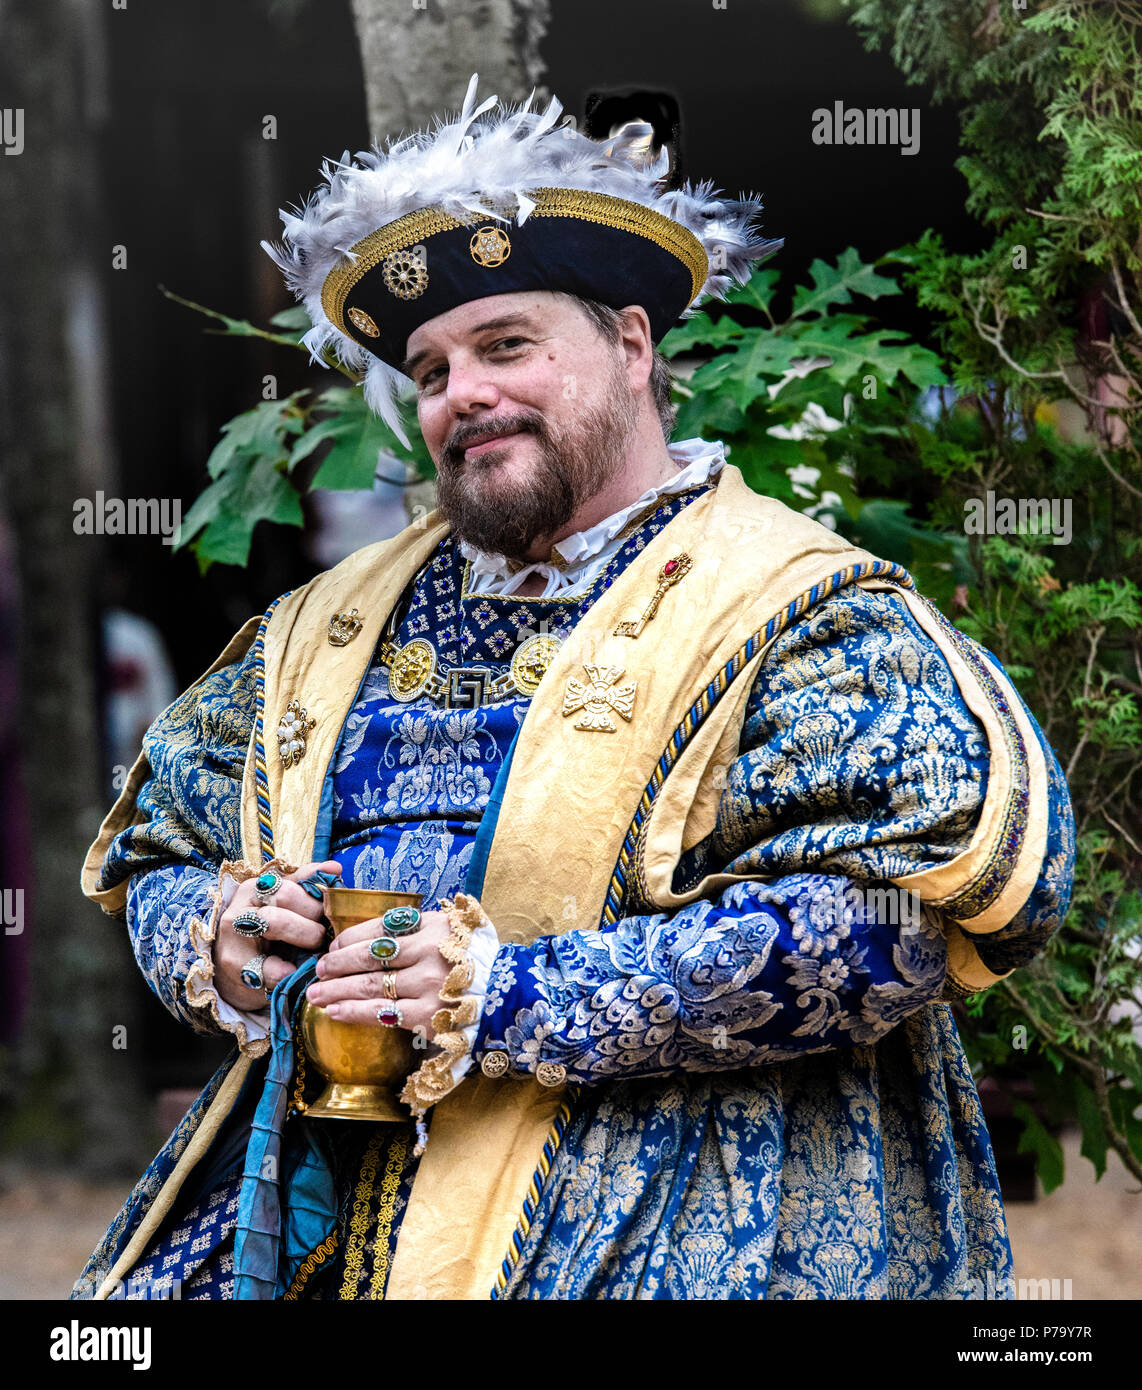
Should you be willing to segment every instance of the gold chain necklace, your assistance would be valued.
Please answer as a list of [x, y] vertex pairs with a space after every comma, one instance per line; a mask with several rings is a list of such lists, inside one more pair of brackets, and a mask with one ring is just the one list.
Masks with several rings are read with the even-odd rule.
[[[536, 633], [517, 646], [508, 670], [495, 675], [485, 664], [452, 665], [442, 662], [432, 641], [419, 636], [398, 647], [395, 640], [401, 603], [397, 601], [379, 646], [380, 658], [388, 667], [391, 697], [404, 704], [425, 696], [449, 709], [473, 708], [517, 695], [533, 696], [563, 642], [559, 637], [547, 632]], [[659, 509], [687, 492], [706, 489], [704, 483], [653, 500], [626, 523], [613, 539], [624, 539]], [[616, 557], [617, 553], [578, 599], [579, 603], [592, 592]]]

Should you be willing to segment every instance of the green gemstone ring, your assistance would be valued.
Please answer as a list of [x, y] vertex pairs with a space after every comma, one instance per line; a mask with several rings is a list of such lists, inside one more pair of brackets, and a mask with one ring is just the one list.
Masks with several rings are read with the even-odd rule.
[[399, 953], [400, 947], [400, 942], [389, 935], [383, 935], [370, 942], [369, 949], [370, 955], [379, 961], [389, 961], [395, 959]]
[[421, 922], [421, 913], [415, 906], [398, 906], [387, 910], [381, 918], [382, 925], [391, 936], [401, 936], [413, 933], [419, 929]]
[[272, 870], [268, 870], [257, 877], [254, 886], [255, 890], [254, 901], [257, 906], [266, 906], [269, 900], [281, 887], [283, 880], [281, 876]]

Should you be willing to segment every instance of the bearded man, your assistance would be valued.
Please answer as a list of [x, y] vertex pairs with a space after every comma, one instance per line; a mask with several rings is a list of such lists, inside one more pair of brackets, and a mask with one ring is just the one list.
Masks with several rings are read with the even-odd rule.
[[[1060, 767], [999, 664], [918, 596], [906, 572], [748, 488], [716, 442], [670, 443], [669, 379], [655, 345], [681, 313], [747, 275], [777, 245], [756, 235], [757, 199], [719, 200], [706, 185], [665, 192], [638, 125], [600, 146], [546, 111], [475, 104], [475, 78], [457, 121], [325, 169], [326, 186], [286, 220], [284, 245], [268, 248], [314, 321], [307, 343], [363, 370], [366, 400], [399, 432], [398, 386], [414, 382], [419, 426], [438, 470], [438, 510], [275, 602], [158, 721], [85, 866], [84, 891], [126, 921], [151, 988], [190, 1027], [233, 1033], [238, 1045], [136, 1188], [77, 1285], [77, 1296], [145, 1296], [178, 1283], [185, 1298], [1011, 1298], [1011, 1257], [991, 1146], [948, 1001], [984, 989], [1040, 952], [1065, 915], [1073, 864], [1073, 820]], [[425, 1044], [401, 1092], [408, 1118], [390, 1123], [318, 1116], [296, 1024], [302, 1001], [340, 1022], [408, 1030]], [[422, 895], [421, 909], [352, 925], [327, 946], [322, 904], [338, 874], [346, 885]]]

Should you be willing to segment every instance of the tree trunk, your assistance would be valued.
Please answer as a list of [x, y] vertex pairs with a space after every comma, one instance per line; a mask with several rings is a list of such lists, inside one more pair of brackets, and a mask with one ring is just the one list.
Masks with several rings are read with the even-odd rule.
[[0, 456], [3, 460], [3, 497], [17, 552], [23, 650], [18, 707], [31, 838], [28, 882], [0, 886], [24, 891], [23, 943], [31, 963], [30, 988], [13, 1089], [22, 1157], [44, 1162], [65, 1154], [79, 1171], [98, 1176], [137, 1168], [142, 1137], [139, 1035], [133, 1012], [134, 964], [125, 931], [80, 895], [79, 868], [112, 793], [104, 783], [95, 671], [99, 642], [94, 594], [101, 539], [74, 533], [75, 502], [101, 489], [116, 494], [104, 365], [108, 356], [99, 271], [109, 264], [112, 239], [102, 215], [95, 132], [106, 107], [102, 68], [103, 12], [79, 0], [10, 0], [3, 10], [4, 35], [0, 48], [0, 91], [7, 110], [23, 122], [23, 152], [0, 153], [0, 239], [7, 269], [0, 279]]
[[[433, 124], [434, 117], [459, 110], [473, 70], [479, 73], [479, 99], [496, 94], [502, 102], [521, 102], [536, 87], [538, 97], [548, 97], [542, 81], [546, 68], [538, 50], [549, 20], [551, 0], [386, 0], [350, 0], [362, 56], [370, 136], [375, 142]], [[411, 521], [436, 505], [434, 484], [416, 480], [415, 470], [409, 468], [404, 504]]]
[[373, 141], [428, 125], [437, 114], [459, 110], [472, 71], [479, 72], [481, 97], [497, 93], [502, 101], [519, 102], [535, 87], [540, 87], [546, 69], [538, 50], [548, 24], [550, 0], [351, 0], [362, 57], [370, 133]]

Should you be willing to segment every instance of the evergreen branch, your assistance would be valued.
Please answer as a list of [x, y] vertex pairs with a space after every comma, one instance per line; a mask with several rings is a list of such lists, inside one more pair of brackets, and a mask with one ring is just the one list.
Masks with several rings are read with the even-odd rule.
[[[1094, 661], [1098, 646], [1105, 629], [1102, 624], [1097, 624], [1087, 635], [1090, 648], [1084, 678], [1082, 701], [1086, 703], [1091, 697], [1091, 680]], [[1066, 777], [1069, 783], [1080, 755], [1090, 737], [1090, 725], [1088, 721], [1068, 763]]]
[[1110, 256], [1110, 262], [1112, 273], [1119, 296], [1119, 307], [1121, 311], [1128, 320], [1134, 333], [1138, 338], [1142, 340], [1142, 325], [1130, 306], [1124, 287], [1117, 258], [1112, 250]]

